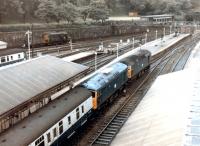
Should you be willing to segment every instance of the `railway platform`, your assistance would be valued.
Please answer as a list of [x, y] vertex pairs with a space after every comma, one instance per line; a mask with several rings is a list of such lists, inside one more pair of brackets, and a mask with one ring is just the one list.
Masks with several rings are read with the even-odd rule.
[[105, 68], [127, 57], [128, 56], [129, 56], [138, 50], [142, 49], [146, 49], [150, 51], [152, 54], [152, 56], [154, 56], [165, 50], [166, 50], [182, 40], [190, 36], [189, 34], [181, 34], [176, 37], [174, 37], [174, 34], [173, 34], [165, 36], [161, 41], [161, 39], [157, 39], [153, 41], [147, 43], [139, 47], [135, 48], [132, 50], [118, 57], [106, 65], [102, 67], [93, 73], [89, 75], [84, 78], [83, 78], [74, 84], [74, 86], [78, 85], [79, 84], [85, 80], [86, 80], [97, 73], [97, 72], [101, 71]]
[[63, 89], [68, 90], [70, 89], [72, 83], [76, 81], [85, 75], [89, 68], [85, 66], [70, 62], [62, 61], [64, 60], [51, 56], [45, 56], [34, 59], [25, 61], [11, 65], [3, 67], [0, 70], [0, 105], [0, 133], [6, 129], [7, 129], [42, 107], [59, 96], [64, 93]]
[[111, 146], [161, 146], [165, 145], [182, 146], [199, 146], [200, 142], [200, 120], [199, 115], [200, 111], [199, 106], [200, 108], [200, 79], [199, 75], [200, 71], [200, 66], [199, 62], [200, 54], [200, 42], [195, 48], [191, 54], [184, 70], [164, 75], [159, 76], [154, 83], [142, 100], [121, 129], [111, 144]]

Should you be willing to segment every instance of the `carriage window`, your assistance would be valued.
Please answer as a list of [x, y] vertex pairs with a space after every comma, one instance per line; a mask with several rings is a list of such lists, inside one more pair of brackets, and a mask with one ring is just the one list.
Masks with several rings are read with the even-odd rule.
[[13, 56], [11, 56], [11, 60], [13, 60]]
[[82, 106], [82, 113], [84, 113], [84, 106]]
[[6, 61], [5, 57], [2, 57], [1, 60], [2, 64], [4, 62], [6, 62]]
[[68, 120], [68, 125], [72, 124], [71, 123], [71, 117], [69, 115]]
[[78, 107], [76, 110], [76, 116], [77, 120], [78, 120], [80, 116], [79, 109]]
[[36, 146], [44, 146], [44, 136], [41, 136], [35, 143]]
[[55, 138], [57, 135], [57, 131], [55, 127], [53, 130], [53, 134]]
[[59, 134], [61, 135], [63, 132], [63, 122], [61, 120], [59, 123]]
[[51, 140], [51, 136], [49, 132], [47, 135], [47, 140], [49, 144]]
[[18, 56], [19, 60], [21, 57], [19, 53]]
[[7, 61], [9, 61], [9, 56], [7, 56]]

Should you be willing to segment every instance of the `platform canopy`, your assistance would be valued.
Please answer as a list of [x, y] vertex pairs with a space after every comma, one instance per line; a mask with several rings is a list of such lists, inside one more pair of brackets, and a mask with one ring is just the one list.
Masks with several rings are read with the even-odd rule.
[[0, 115], [1, 115], [6, 112], [28, 100], [29, 100], [33, 97], [63, 82], [88, 69], [88, 67], [74, 63], [70, 62], [62, 61], [64, 60], [51, 56], [45, 56], [8, 66], [0, 68]]

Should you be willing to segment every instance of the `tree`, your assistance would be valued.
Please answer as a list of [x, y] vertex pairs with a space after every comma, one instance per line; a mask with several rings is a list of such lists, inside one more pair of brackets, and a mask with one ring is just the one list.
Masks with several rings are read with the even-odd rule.
[[22, 2], [19, 0], [1, 0], [0, 7], [0, 23], [2, 22], [2, 18], [5, 17], [10, 14], [15, 16], [15, 17], [24, 13], [23, 9], [22, 8]]
[[56, 4], [53, 0], [40, 0], [40, 3], [36, 12], [35, 13], [36, 17], [37, 17], [41, 20], [43, 20], [48, 23], [52, 21], [54, 21], [59, 22], [58, 13], [58, 8]]
[[80, 14], [82, 19], [83, 19], [84, 22], [86, 22], [86, 20], [89, 16], [90, 12], [90, 7], [88, 6], [81, 6], [83, 7], [79, 7]]
[[58, 12], [58, 16], [59, 20], [63, 20], [68, 22], [69, 23], [73, 23], [79, 15], [78, 10], [76, 6], [69, 2], [67, 2], [59, 6]]
[[103, 0], [93, 0], [90, 4], [90, 18], [92, 18], [92, 19], [97, 21], [101, 20], [102, 24], [107, 18], [108, 20], [109, 14], [110, 12], [105, 3]]

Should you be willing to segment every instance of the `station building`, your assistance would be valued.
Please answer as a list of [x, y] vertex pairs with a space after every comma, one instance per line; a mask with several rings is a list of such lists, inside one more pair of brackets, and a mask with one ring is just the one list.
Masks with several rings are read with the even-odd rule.
[[173, 23], [174, 19], [174, 15], [168, 14], [165, 14], [161, 15], [155, 15], [141, 16], [142, 21], [143, 20], [148, 21], [154, 24], [162, 24]]

